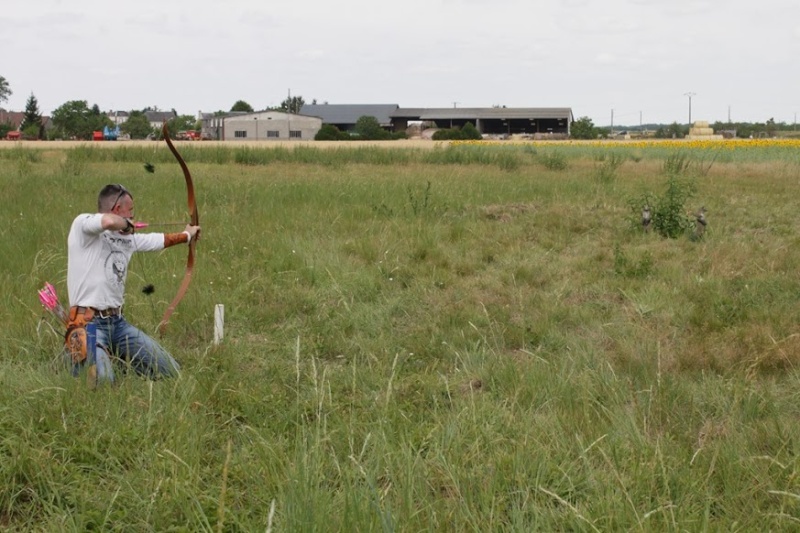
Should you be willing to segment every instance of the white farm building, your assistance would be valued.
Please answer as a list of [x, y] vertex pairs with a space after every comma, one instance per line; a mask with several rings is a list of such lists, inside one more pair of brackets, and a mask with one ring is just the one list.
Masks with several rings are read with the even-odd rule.
[[310, 116], [285, 113], [277, 111], [261, 111], [250, 113], [231, 113], [223, 116], [209, 117], [204, 117], [203, 124], [203, 132], [213, 139], [228, 140], [312, 140], [322, 125], [322, 119]]

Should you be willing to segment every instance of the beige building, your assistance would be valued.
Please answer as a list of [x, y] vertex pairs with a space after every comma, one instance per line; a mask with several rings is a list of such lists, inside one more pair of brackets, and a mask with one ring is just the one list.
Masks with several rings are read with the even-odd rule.
[[262, 111], [258, 112], [232, 115], [221, 117], [221, 131], [218, 137], [223, 140], [265, 140], [269, 141], [302, 140], [312, 140], [323, 124], [321, 118], [309, 116], [292, 114], [275, 111]]

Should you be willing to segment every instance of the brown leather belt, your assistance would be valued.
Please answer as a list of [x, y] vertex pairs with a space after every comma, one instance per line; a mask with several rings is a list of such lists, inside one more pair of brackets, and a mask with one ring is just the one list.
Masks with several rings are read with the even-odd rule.
[[91, 320], [95, 316], [97, 316], [104, 319], [121, 315], [121, 307], [104, 309], [98, 309], [90, 307], [75, 306], [70, 308], [70, 317], [73, 321], [76, 315], [82, 315], [87, 322]]

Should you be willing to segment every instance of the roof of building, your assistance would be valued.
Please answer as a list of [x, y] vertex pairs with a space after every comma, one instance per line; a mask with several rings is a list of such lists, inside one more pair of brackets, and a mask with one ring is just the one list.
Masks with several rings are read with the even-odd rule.
[[400, 107], [396, 104], [306, 104], [300, 109], [301, 114], [321, 118], [324, 123], [335, 124], [355, 124], [360, 117], [365, 116], [372, 116], [382, 125], [390, 125], [392, 114]]
[[564, 119], [572, 120], [573, 116], [571, 108], [508, 108], [504, 107], [498, 108], [400, 108], [392, 114], [392, 118], [402, 118], [423, 120], [444, 119]]
[[[0, 107], [0, 123], [7, 123], [11, 124], [14, 130], [19, 130], [24, 120], [25, 114], [24, 112], [7, 111]], [[41, 124], [48, 130], [52, 125], [50, 116], [42, 115], [41, 117]]]
[[176, 113], [172, 111], [145, 111], [144, 114], [147, 119], [150, 123], [161, 122], [167, 121], [176, 117]]
[[277, 110], [263, 110], [265, 111], [245, 112], [232, 112], [225, 115], [223, 119], [231, 121], [244, 121], [262, 118], [278, 118], [290, 120], [294, 117], [318, 120], [321, 117], [289, 113]]
[[24, 118], [25, 113], [21, 112], [7, 111], [3, 109], [0, 109], [0, 123], [10, 123], [15, 130], [19, 128]]

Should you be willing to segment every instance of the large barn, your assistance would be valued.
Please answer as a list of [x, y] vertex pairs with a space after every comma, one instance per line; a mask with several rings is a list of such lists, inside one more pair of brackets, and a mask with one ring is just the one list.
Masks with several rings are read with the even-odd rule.
[[454, 108], [402, 108], [395, 104], [357, 105], [341, 104], [305, 104], [301, 110], [301, 114], [319, 117], [324, 124], [332, 124], [342, 131], [352, 130], [360, 116], [374, 116], [383, 127], [392, 131], [404, 131], [410, 122], [426, 122], [435, 124], [439, 128], [463, 127], [469, 121], [483, 134], [509, 135], [518, 134], [552, 134], [569, 135], [571, 122], [574, 120], [571, 108]]

